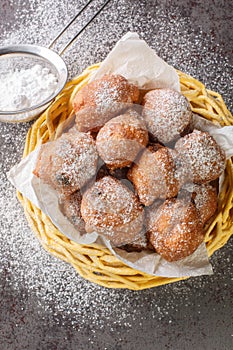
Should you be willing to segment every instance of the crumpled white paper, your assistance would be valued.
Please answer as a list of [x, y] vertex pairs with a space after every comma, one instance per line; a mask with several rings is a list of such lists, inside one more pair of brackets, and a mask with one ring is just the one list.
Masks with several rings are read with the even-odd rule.
[[[162, 87], [168, 87], [179, 90], [179, 78], [174, 68], [170, 66], [160, 58], [156, 54], [144, 41], [139, 39], [138, 35], [134, 33], [127, 33], [114, 47], [92, 78], [96, 79], [107, 73], [121, 74], [132, 82], [138, 84], [140, 88], [150, 89]], [[87, 234], [82, 236], [62, 213], [59, 208], [58, 197], [56, 193], [50, 186], [45, 184], [32, 173], [34, 168], [39, 150], [39, 147], [18, 164], [12, 168], [8, 174], [8, 177], [12, 184], [27, 198], [47, 215], [58, 229], [65, 235], [72, 240], [82, 244], [89, 244], [100, 241], [97, 233]], [[194, 276], [212, 273], [212, 268], [209, 262], [206, 248], [203, 242], [194, 253], [188, 257], [177, 262], [168, 262], [155, 253], [146, 251], [129, 253], [121, 249], [113, 248], [107, 240], [103, 239], [101, 241], [120, 259], [131, 267], [144, 272], [158, 276], [171, 277], [175, 277]], [[207, 131], [211, 134], [225, 151], [228, 158], [233, 156], [233, 127], [230, 126], [221, 128], [195, 115], [195, 127], [200, 130]]]
[[172, 277], [198, 276], [201, 275], [212, 274], [212, 268], [209, 262], [206, 247], [204, 242], [199, 246], [193, 254], [181, 260], [174, 262], [169, 262], [164, 259], [159, 255], [155, 253], [147, 251], [135, 252], [127, 252], [121, 249], [112, 247], [108, 241], [104, 240], [107, 247], [110, 251], [126, 264], [133, 268], [155, 276]]
[[121, 38], [102, 63], [98, 71], [94, 73], [92, 80], [101, 78], [105, 74], [113, 73], [122, 75], [131, 83], [136, 84], [140, 89], [169, 88], [180, 91], [180, 84], [178, 75], [173, 67], [169, 65], [158, 56], [153, 49], [150, 48], [145, 41], [139, 38], [138, 34], [129, 32]]

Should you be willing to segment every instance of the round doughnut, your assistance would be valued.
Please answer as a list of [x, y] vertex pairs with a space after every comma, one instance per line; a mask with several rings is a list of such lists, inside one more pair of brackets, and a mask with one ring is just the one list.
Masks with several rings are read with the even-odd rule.
[[206, 183], [214, 180], [220, 176], [223, 171], [225, 167], [225, 160], [226, 160], [224, 152], [209, 133], [197, 130], [194, 130], [193, 132], [181, 138], [177, 141], [175, 145], [175, 149], [178, 153], [178, 156], [180, 160], [180, 164], [183, 168], [187, 170], [187, 177], [186, 182], [191, 181], [195, 183]]
[[80, 191], [77, 191], [69, 196], [63, 197], [62, 198], [60, 202], [60, 206], [63, 213], [74, 226], [76, 227], [80, 234], [84, 234], [86, 232], [85, 229], [85, 223], [81, 215], [81, 203], [82, 197]]
[[150, 145], [146, 150], [144, 150], [141, 156], [131, 168], [128, 173], [128, 178], [133, 184], [139, 197], [141, 203], [147, 206], [151, 205], [155, 199], [164, 199], [174, 197], [176, 196], [179, 190], [179, 184], [176, 178], [175, 173], [175, 165], [173, 160], [169, 149], [155, 144], [154, 146]]
[[190, 105], [188, 101], [185, 96], [178, 92], [174, 90], [166, 88], [158, 89], [152, 90], [145, 94], [143, 101], [144, 108], [143, 109], [143, 115], [145, 119], [147, 126], [148, 130], [153, 137], [153, 138], [162, 143], [166, 144], [179, 138], [190, 126], [192, 122], [192, 113]]
[[56, 140], [47, 144], [42, 150], [34, 171], [34, 174], [41, 178], [44, 182], [49, 184], [61, 194], [68, 195], [79, 190], [84, 186], [95, 176], [97, 167], [98, 155], [94, 141], [90, 135], [73, 130], [72, 132], [66, 133], [64, 134]]
[[118, 180], [110, 176], [106, 176], [98, 181], [84, 193], [81, 205], [81, 213], [86, 225], [86, 231], [90, 233], [94, 231], [104, 236], [115, 246], [121, 246], [133, 242], [139, 238], [141, 233], [144, 217], [144, 211], [137, 198], [129, 189]]
[[173, 198], [165, 201], [158, 209], [154, 216], [154, 220], [150, 222], [149, 233], [149, 238], [150, 242], [158, 254], [168, 261], [176, 261], [184, 258], [192, 254], [204, 240], [204, 235], [201, 223], [200, 223], [197, 210], [194, 204], [189, 201], [185, 201], [184, 199], [179, 199]]
[[96, 140], [96, 144], [97, 150], [100, 156], [106, 164], [110, 169], [114, 169], [126, 167], [131, 165], [132, 161], [136, 158], [137, 154], [147, 145], [148, 141], [148, 133], [144, 121], [139, 119], [135, 116], [129, 113], [125, 113], [114, 118], [107, 122], [100, 130], [97, 136]]
[[131, 84], [123, 77], [119, 75], [113, 75], [109, 74], [102, 77], [102, 78], [91, 82], [78, 91], [72, 102], [73, 108], [76, 115], [76, 125], [79, 131], [97, 131], [109, 120], [118, 114], [124, 109], [133, 103], [138, 102], [139, 96], [139, 91], [137, 87]]

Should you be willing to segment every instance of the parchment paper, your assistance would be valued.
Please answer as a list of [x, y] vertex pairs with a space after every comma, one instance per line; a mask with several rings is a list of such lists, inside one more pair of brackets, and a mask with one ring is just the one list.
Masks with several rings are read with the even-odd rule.
[[129, 32], [121, 38], [102, 63], [97, 72], [93, 75], [92, 80], [101, 78], [104, 74], [113, 73], [122, 75], [130, 82], [135, 84], [142, 89], [149, 89], [169, 87], [180, 92], [180, 84], [178, 75], [173, 67], [169, 65], [158, 56], [153, 49], [150, 48], [145, 41], [139, 38], [138, 34]]
[[[138, 253], [133, 252], [129, 253], [121, 249], [113, 248], [107, 240], [103, 239], [99, 239], [97, 233], [87, 234], [82, 236], [62, 213], [59, 208], [57, 193], [50, 186], [45, 184], [32, 174], [39, 150], [39, 147], [9, 171], [8, 177], [11, 182], [21, 193], [46, 214], [61, 232], [69, 238], [81, 244], [88, 244], [101, 241], [117, 256], [128, 265], [138, 270], [159, 276], [170, 277], [195, 276], [212, 273], [212, 268], [209, 262], [206, 248], [203, 242], [191, 256], [177, 262], [170, 263], [163, 259], [158, 254], [145, 251]], [[138, 84], [139, 88], [151, 89], [162, 87], [168, 87], [179, 90], [179, 78], [174, 68], [170, 66], [160, 58], [156, 54], [142, 39], [141, 41], [136, 33], [127, 33], [116, 45], [103, 62], [98, 70], [91, 78], [96, 79], [107, 73], [112, 73], [121, 74], [132, 82]], [[200, 130], [207, 131], [212, 135], [226, 153], [227, 158], [233, 157], [233, 127], [229, 126], [221, 128], [206, 120], [195, 115], [194, 119], [196, 128]]]

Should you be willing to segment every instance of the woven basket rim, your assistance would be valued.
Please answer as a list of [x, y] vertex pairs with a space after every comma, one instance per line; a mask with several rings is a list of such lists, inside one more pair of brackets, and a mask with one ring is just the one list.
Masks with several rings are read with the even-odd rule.
[[[127, 288], [133, 290], [144, 289], [178, 281], [186, 278], [169, 278], [154, 276], [135, 270], [128, 266], [111, 254], [107, 248], [96, 244], [82, 245], [71, 241], [56, 228], [48, 217], [18, 192], [18, 197], [23, 206], [27, 220], [44, 248], [51, 254], [71, 264], [81, 276], [88, 280], [109, 288]], [[68, 117], [72, 112], [72, 106], [71, 102], [73, 97], [77, 91], [87, 84], [91, 76], [99, 66], [98, 63], [87, 68], [80, 74], [67, 83], [65, 87], [56, 99], [40, 117], [35, 122], [29, 130], [27, 135], [23, 157], [25, 157], [39, 145], [55, 137], [61, 132], [62, 126]], [[177, 70], [179, 76], [181, 89], [182, 93], [187, 97], [190, 102], [193, 112], [222, 125], [233, 125], [233, 118], [226, 106], [220, 94], [206, 89], [204, 85], [194, 78]], [[206, 229], [205, 240], [209, 256], [224, 245], [233, 233], [233, 159], [227, 161], [224, 186], [219, 198], [218, 210]]]

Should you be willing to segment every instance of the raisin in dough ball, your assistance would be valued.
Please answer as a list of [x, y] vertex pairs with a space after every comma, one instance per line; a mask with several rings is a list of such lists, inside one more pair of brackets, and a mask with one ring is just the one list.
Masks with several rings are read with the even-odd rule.
[[137, 198], [132, 192], [118, 180], [110, 176], [106, 176], [98, 181], [84, 193], [81, 205], [81, 213], [86, 225], [86, 230], [89, 234], [94, 231], [106, 237], [114, 246], [119, 246], [136, 241], [140, 237], [143, 224], [144, 215], [144, 211]]
[[139, 91], [137, 87], [131, 84], [123, 77], [119, 75], [112, 75], [105, 75], [100, 79], [91, 82], [77, 92], [72, 102], [73, 108], [76, 115], [76, 125], [79, 131], [97, 131], [109, 120], [118, 114], [124, 109], [133, 103], [138, 102], [139, 96]]
[[206, 183], [214, 180], [218, 178], [224, 170], [225, 166], [225, 155], [223, 151], [209, 133], [197, 130], [195, 130], [190, 134], [186, 135], [178, 140], [175, 145], [175, 150], [178, 152], [181, 166], [187, 170], [187, 180], [186, 182], [191, 180], [195, 183]]
[[154, 222], [150, 222], [149, 233], [149, 238], [150, 242], [158, 254], [168, 261], [176, 261], [184, 258], [192, 254], [204, 240], [204, 235], [201, 223], [200, 223], [197, 210], [194, 204], [188, 201], [173, 198], [165, 201], [158, 209], [154, 218]]
[[192, 121], [192, 114], [190, 105], [188, 101], [185, 96], [174, 90], [165, 88], [163, 89], [158, 89], [149, 91], [144, 97], [143, 102], [144, 107], [143, 111], [143, 115], [145, 119], [147, 125], [148, 131], [152, 134], [153, 138], [164, 144], [166, 144], [177, 139], [189, 128]]
[[94, 141], [89, 134], [81, 133], [76, 130], [62, 135], [61, 137], [54, 141], [46, 144], [45, 148], [42, 147], [34, 173], [37, 176], [46, 183], [50, 184], [55, 189], [61, 194], [68, 195], [79, 190], [84, 186], [95, 176], [97, 167], [98, 155]]
[[77, 192], [65, 197], [63, 195], [60, 201], [60, 206], [63, 213], [79, 232], [81, 235], [85, 233], [85, 223], [81, 215], [81, 204], [82, 196], [79, 190]]
[[148, 133], [144, 122], [136, 117], [130, 114], [126, 113], [126, 114], [121, 115], [114, 118], [109, 121], [102, 127], [97, 136], [96, 143], [97, 150], [100, 156], [106, 164], [110, 169], [114, 169], [126, 167], [131, 165], [132, 161], [136, 158], [137, 154], [147, 145], [148, 141]]
[[154, 145], [156, 146], [150, 146], [144, 150], [141, 156], [131, 168], [128, 173], [128, 178], [133, 184], [139, 197], [141, 203], [147, 206], [151, 205], [155, 199], [163, 199], [170, 198], [176, 196], [179, 190], [179, 184], [176, 178], [175, 173], [175, 165], [172, 158], [171, 154], [168, 148]]
[[217, 192], [215, 187], [208, 183], [206, 184], [186, 184], [184, 187], [185, 191], [189, 192], [189, 198], [191, 198], [195, 205], [197, 209], [199, 216], [199, 218], [203, 226], [204, 226], [207, 221], [213, 216], [216, 211], [217, 207]]

